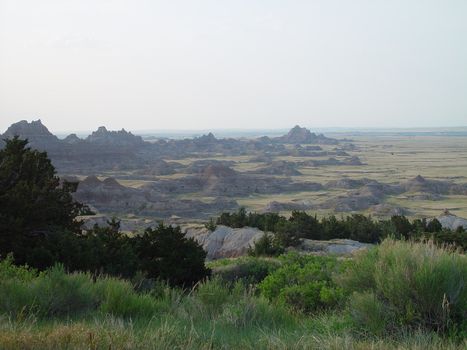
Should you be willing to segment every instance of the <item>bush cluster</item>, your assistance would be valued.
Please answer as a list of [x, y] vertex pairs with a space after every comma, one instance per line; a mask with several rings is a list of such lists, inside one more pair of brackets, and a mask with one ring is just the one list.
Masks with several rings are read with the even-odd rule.
[[31, 315], [42, 318], [84, 315], [89, 312], [98, 311], [124, 317], [152, 315], [159, 310], [159, 303], [148, 295], [135, 293], [132, 285], [126, 281], [108, 277], [95, 278], [89, 273], [78, 272], [71, 274], [66, 273], [63, 265], [57, 265], [42, 272], [27, 268], [14, 266], [11, 256], [0, 262], [0, 312], [7, 314], [15, 318], [19, 318]]
[[342, 289], [333, 282], [332, 277], [342, 266], [343, 263], [338, 261], [335, 257], [312, 256], [308, 255], [300, 255], [296, 253], [289, 253], [279, 257], [282, 263], [281, 267], [267, 276], [259, 285], [259, 289], [263, 295], [271, 301], [274, 301], [300, 311], [308, 312], [313, 312], [336, 306], [339, 303], [343, 301], [344, 294]]
[[211, 262], [206, 265], [212, 269], [212, 275], [221, 279], [227, 283], [232, 283], [237, 281], [241, 281], [246, 285], [255, 285], [261, 282], [269, 275], [282, 266], [282, 262], [278, 259], [262, 257], [240, 257], [242, 258], [230, 259], [223, 259]]
[[360, 214], [353, 214], [339, 219], [333, 215], [319, 219], [315, 216], [302, 211], [293, 211], [289, 218], [275, 213], [247, 213], [244, 208], [240, 208], [236, 213], [223, 212], [218, 218], [216, 224], [237, 228], [246, 226], [255, 227], [266, 232], [272, 232], [272, 236], [264, 236], [251, 251], [252, 255], [277, 255], [281, 253], [281, 248], [296, 245], [300, 238], [320, 240], [337, 239], [350, 239], [367, 243], [378, 243], [387, 237], [391, 237], [403, 239], [419, 239], [431, 238], [438, 243], [447, 243], [455, 245], [463, 250], [467, 250], [467, 232], [461, 226], [455, 230], [444, 229], [436, 218], [429, 221], [425, 219], [417, 219], [411, 222], [404, 216], [394, 216], [386, 220], [376, 220], [371, 217]]

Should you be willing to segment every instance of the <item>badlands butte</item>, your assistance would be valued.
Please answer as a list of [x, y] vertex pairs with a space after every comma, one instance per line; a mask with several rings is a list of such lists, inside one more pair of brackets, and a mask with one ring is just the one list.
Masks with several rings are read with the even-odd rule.
[[206, 247], [213, 244], [217, 247], [210, 250], [211, 257], [236, 255], [232, 253], [219, 253], [227, 236], [234, 240], [233, 251], [240, 245], [246, 248], [261, 232], [219, 228], [214, 244], [202, 223], [224, 211], [234, 211], [241, 207], [258, 212], [278, 212], [285, 215], [294, 210], [302, 210], [319, 215], [361, 213], [383, 218], [393, 215], [405, 215], [412, 218], [428, 218], [439, 217], [444, 226], [466, 225], [467, 209], [467, 138], [465, 133], [453, 132], [336, 132], [322, 135], [297, 125], [282, 136], [217, 137], [212, 133], [190, 138], [175, 139], [147, 134], [139, 136], [125, 130], [111, 131], [102, 126], [83, 139], [73, 133], [61, 139], [52, 133], [38, 120], [33, 122], [21, 121], [11, 125], [1, 136], [2, 140], [18, 136], [29, 140], [29, 147], [47, 152], [60, 178], [77, 182], [76, 199], [88, 205], [96, 215], [85, 217], [86, 225], [104, 224], [113, 216], [120, 218], [122, 230], [137, 232], [162, 220], [182, 225]]

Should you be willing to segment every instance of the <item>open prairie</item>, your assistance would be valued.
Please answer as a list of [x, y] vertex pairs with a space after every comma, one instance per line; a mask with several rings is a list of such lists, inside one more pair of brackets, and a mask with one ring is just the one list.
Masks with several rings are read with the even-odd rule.
[[[364, 165], [348, 165], [304, 166], [298, 165], [297, 169], [301, 174], [291, 178], [296, 182], [315, 182], [324, 185], [332, 180], [353, 179], [372, 179], [384, 184], [395, 184], [408, 181], [419, 175], [428, 180], [447, 181], [458, 184], [467, 184], [467, 136], [410, 136], [393, 134], [389, 135], [372, 135], [371, 133], [359, 135], [336, 133], [328, 135], [340, 139], [351, 139], [356, 149], [346, 151], [349, 155], [358, 157]], [[467, 217], [467, 196], [451, 194], [425, 199], [421, 196], [408, 196], [404, 193], [399, 195], [386, 195], [382, 202], [391, 206], [404, 208], [410, 217], [438, 216], [445, 208], [457, 216]], [[304, 202], [318, 204], [332, 197], [345, 196], [351, 189], [326, 188], [320, 191], [285, 192], [272, 194], [260, 194], [252, 193], [246, 196], [234, 197], [240, 205], [254, 211], [261, 211], [270, 201], [289, 202]], [[254, 161], [254, 156], [219, 156], [208, 159], [234, 162], [233, 169], [239, 172], [250, 172], [263, 167], [263, 163]], [[283, 161], [300, 164], [310, 159], [309, 157], [279, 156], [272, 159], [276, 161]], [[200, 193], [187, 193], [179, 198], [198, 198], [202, 200], [211, 199]], [[310, 210], [320, 215], [335, 212], [333, 208], [325, 209], [317, 208]], [[140, 186], [144, 181], [123, 180], [123, 183], [133, 186]], [[322, 151], [331, 151], [336, 146], [330, 145], [321, 145]], [[181, 163], [188, 164], [201, 158], [176, 160]], [[326, 160], [327, 156], [316, 156], [313, 160]], [[178, 178], [180, 174], [165, 176], [169, 178]], [[371, 210], [365, 209], [360, 212], [371, 213]], [[282, 213], [288, 213], [285, 209]]]

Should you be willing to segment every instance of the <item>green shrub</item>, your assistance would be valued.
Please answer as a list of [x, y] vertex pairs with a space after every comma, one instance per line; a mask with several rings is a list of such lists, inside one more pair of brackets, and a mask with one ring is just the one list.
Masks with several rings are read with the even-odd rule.
[[246, 285], [251, 284], [258, 284], [267, 276], [274, 271], [278, 269], [281, 265], [280, 261], [276, 259], [267, 258], [243, 257], [233, 260], [229, 260], [229, 264], [223, 265], [218, 264], [219, 266], [213, 269], [213, 275], [217, 276], [226, 282], [234, 282], [239, 280], [243, 281]]
[[259, 284], [259, 288], [262, 294], [268, 299], [301, 311], [310, 312], [335, 306], [343, 299], [343, 291], [335, 285], [332, 279], [332, 274], [337, 271], [340, 265], [336, 258], [332, 257], [311, 256], [301, 255], [294, 253], [290, 253], [280, 257], [284, 265], [269, 275]]
[[161, 309], [163, 303], [158, 303], [157, 300], [148, 294], [136, 294], [133, 289], [132, 285], [128, 282], [111, 278], [101, 278], [96, 283], [96, 291], [99, 297], [99, 311], [115, 316], [124, 317], [151, 317]]
[[437, 247], [433, 242], [421, 243], [406, 242], [387, 239], [372, 251], [357, 257], [355, 263], [342, 275], [335, 281], [350, 292], [355, 292], [350, 303], [350, 309], [357, 322], [370, 331], [376, 331], [373, 322], [375, 310], [380, 313], [393, 316], [386, 318], [380, 318], [386, 331], [396, 330], [402, 326], [406, 328], [419, 328], [432, 329], [440, 332], [461, 330], [466, 325], [467, 313], [467, 262], [466, 257], [448, 249]]
[[253, 247], [249, 247], [248, 251], [248, 255], [253, 256], [277, 256], [283, 253], [284, 249], [282, 245], [277, 241], [274, 236], [267, 233], [264, 233], [262, 237], [261, 237], [255, 242]]
[[[26, 268], [13, 266], [8, 260], [2, 262], [2, 278], [0, 282], [0, 311], [15, 316], [26, 313], [32, 313], [41, 317], [60, 316], [85, 312], [93, 308], [97, 301], [93, 291], [93, 282], [90, 275], [82, 273], [66, 274], [62, 266], [56, 266], [37, 275], [34, 270], [28, 271]], [[9, 277], [5, 276], [4, 271], [9, 271]]]
[[313, 311], [336, 305], [342, 297], [342, 293], [340, 289], [329, 286], [326, 281], [313, 281], [302, 284], [297, 284], [282, 288], [277, 298], [279, 302], [289, 306], [297, 310], [307, 312], [313, 312]]
[[149, 317], [165, 307], [165, 300], [154, 298], [147, 294], [137, 294], [129, 282], [109, 277], [98, 277], [95, 282], [92, 275], [87, 273], [66, 273], [62, 265], [58, 265], [38, 274], [33, 270], [12, 265], [11, 260], [0, 261], [0, 312], [17, 318], [27, 314], [32, 314], [41, 318], [76, 316], [96, 311], [121, 317]]
[[214, 278], [205, 281], [198, 284], [194, 296], [201, 302], [204, 307], [206, 313], [211, 314], [215, 314], [219, 313], [222, 309], [223, 305], [230, 301], [232, 297], [229, 286], [223, 281], [219, 278], [214, 277]]
[[207, 229], [212, 232], [216, 230], [217, 226], [215, 220], [213, 218], [209, 218], [211, 219], [204, 225], [206, 229]]
[[360, 293], [354, 292], [350, 298], [349, 303], [352, 317], [357, 326], [377, 335], [382, 335], [387, 329], [387, 324], [394, 324], [394, 316], [392, 310], [380, 300], [371, 292], [364, 292]]
[[66, 274], [62, 265], [56, 265], [40, 274], [36, 280], [32, 282], [31, 291], [34, 296], [34, 300], [40, 313], [44, 316], [61, 316], [82, 313], [93, 309], [98, 300], [94, 288], [94, 283], [90, 274], [80, 273]]
[[18, 266], [14, 265], [13, 255], [9, 254], [6, 258], [0, 261], [0, 281], [4, 281], [10, 279], [18, 279], [24, 281], [29, 281], [37, 276], [37, 270], [30, 268], [26, 265], [27, 266]]

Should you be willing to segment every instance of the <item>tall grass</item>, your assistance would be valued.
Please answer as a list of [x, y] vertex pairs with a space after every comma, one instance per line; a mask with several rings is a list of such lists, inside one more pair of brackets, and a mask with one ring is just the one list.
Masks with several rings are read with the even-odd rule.
[[[240, 280], [229, 282], [221, 277], [216, 277], [198, 284], [193, 290], [185, 291], [171, 288], [159, 282], [151, 291], [138, 293], [132, 284], [123, 280], [103, 276], [95, 277], [85, 273], [67, 273], [60, 265], [41, 273], [22, 267], [13, 266], [10, 259], [0, 262], [0, 349], [251, 349], [462, 349], [467, 347], [467, 342], [459, 330], [462, 325], [459, 321], [465, 316], [465, 290], [461, 282], [465, 279], [465, 257], [429, 244], [398, 242], [387, 240], [378, 248], [356, 258], [355, 263], [343, 273], [336, 276], [336, 282], [345, 287], [350, 297], [349, 309], [322, 311], [309, 315], [294, 311], [279, 303], [271, 303], [252, 286]], [[433, 330], [453, 329], [457, 327], [457, 338], [443, 336]], [[437, 304], [441, 295], [445, 301], [441, 309], [450, 311], [440, 314]], [[440, 323], [433, 323], [434, 317], [440, 317]], [[432, 317], [424, 321], [425, 312]], [[410, 289], [399, 283], [409, 283]], [[410, 298], [404, 302], [396, 298]], [[403, 277], [403, 282], [394, 280]], [[409, 319], [406, 315], [416, 315]]]
[[357, 257], [352, 267], [348, 269], [346, 273], [337, 277], [338, 282], [348, 291], [354, 292], [350, 300], [350, 310], [355, 319], [362, 327], [373, 332], [379, 333], [398, 330], [402, 327], [431, 329], [440, 332], [461, 332], [467, 330], [467, 261], [465, 255], [459, 254], [449, 248], [442, 248], [435, 246], [432, 242], [420, 243], [408, 242], [386, 239], [382, 244], [368, 253], [364, 253]]
[[107, 277], [102, 277], [95, 280], [89, 273], [77, 273], [67, 274], [61, 265], [55, 266], [41, 273], [12, 265], [11, 260], [7, 259], [0, 263], [0, 313], [19, 318], [29, 314], [44, 319], [52, 317], [64, 317], [84, 315], [94, 312], [106, 313], [123, 317], [150, 317], [164, 307], [163, 301], [151, 297], [147, 294], [137, 294], [130, 283], [126, 281]]

